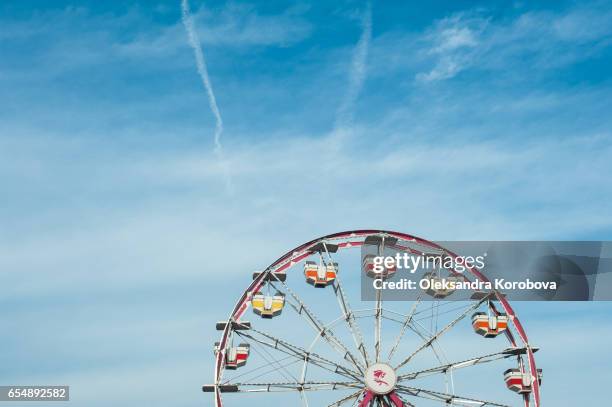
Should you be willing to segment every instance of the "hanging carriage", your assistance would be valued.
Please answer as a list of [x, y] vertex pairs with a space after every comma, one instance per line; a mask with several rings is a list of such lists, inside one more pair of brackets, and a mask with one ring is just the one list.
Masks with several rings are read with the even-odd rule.
[[[507, 388], [515, 392], [522, 394], [527, 393], [531, 393], [532, 391], [534, 379], [532, 375], [528, 372], [524, 371], [519, 368], [512, 368], [514, 369], [509, 369], [504, 372], [504, 378]], [[542, 378], [542, 369], [537, 369], [537, 376], [538, 384], [541, 384]]]
[[393, 258], [393, 263], [389, 268], [384, 264], [381, 265], [382, 270], [376, 270], [375, 263], [375, 258], [379, 256], [372, 254], [368, 254], [363, 257], [362, 264], [362, 269], [368, 277], [373, 278], [380, 278], [385, 279], [391, 277], [395, 274], [397, 270], [397, 266]]
[[313, 261], [306, 261], [304, 265], [304, 274], [306, 278], [306, 282], [316, 287], [325, 287], [332, 283], [336, 278], [338, 270], [338, 263], [334, 262], [324, 263], [318, 264]]
[[459, 278], [453, 276], [445, 277], [446, 278], [441, 277], [435, 272], [427, 272], [423, 277], [424, 280], [429, 280], [426, 288], [425, 293], [437, 299], [443, 299], [451, 295], [455, 290], [454, 286], [457, 282], [461, 282]]
[[281, 314], [285, 303], [285, 296], [282, 292], [277, 292], [273, 295], [268, 295], [261, 292], [257, 292], [252, 296], [251, 303], [253, 312], [263, 318], [272, 318]]
[[[234, 370], [245, 365], [249, 356], [250, 352], [250, 345], [246, 343], [242, 343], [235, 347], [230, 347], [226, 348], [225, 353], [225, 368], [230, 370]], [[214, 347], [215, 355], [219, 352], [219, 342], [216, 342]]]
[[472, 325], [476, 333], [486, 338], [494, 338], [507, 329], [508, 325], [508, 317], [506, 314], [490, 315], [484, 312], [477, 312], [472, 315]]

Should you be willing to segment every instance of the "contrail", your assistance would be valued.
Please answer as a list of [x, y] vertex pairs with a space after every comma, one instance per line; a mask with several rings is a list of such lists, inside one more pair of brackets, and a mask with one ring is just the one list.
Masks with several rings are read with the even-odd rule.
[[200, 40], [195, 28], [191, 14], [188, 0], [182, 0], [181, 6], [182, 12], [182, 21], [188, 35], [189, 43], [193, 50], [199, 75], [207, 94], [210, 108], [215, 118], [214, 145], [214, 153], [219, 158], [226, 181], [226, 186], [229, 192], [233, 191], [231, 179], [228, 166], [223, 157], [223, 152], [221, 138], [223, 131], [223, 122], [210, 79]]
[[353, 54], [349, 79], [348, 89], [337, 113], [335, 128], [352, 123], [354, 115], [354, 105], [361, 91], [366, 75], [366, 64], [372, 33], [372, 17], [371, 4], [368, 2], [366, 10], [362, 18], [362, 33]]

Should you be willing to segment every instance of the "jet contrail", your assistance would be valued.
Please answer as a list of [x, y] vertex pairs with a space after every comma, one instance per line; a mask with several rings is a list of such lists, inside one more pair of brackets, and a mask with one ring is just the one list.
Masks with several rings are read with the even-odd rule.
[[343, 101], [338, 111], [336, 121], [336, 128], [349, 124], [353, 121], [354, 112], [353, 111], [354, 105], [361, 91], [366, 75], [366, 64], [372, 33], [372, 16], [371, 5], [369, 2], [362, 18], [362, 33], [353, 54], [351, 65], [348, 88]]
[[195, 29], [192, 17], [191, 17], [188, 0], [182, 0], [182, 22], [187, 32], [190, 45], [193, 49], [196, 61], [197, 69], [204, 87], [207, 93], [210, 108], [215, 118], [216, 122], [214, 137], [214, 142], [215, 146], [214, 151], [218, 156], [222, 156], [222, 150], [221, 137], [223, 130], [223, 123], [208, 73], [206, 63], [199, 38]]
[[233, 194], [234, 190], [228, 163], [224, 159], [221, 138], [223, 131], [223, 122], [209, 76], [200, 40], [196, 31], [190, 11], [188, 0], [182, 0], [181, 6], [182, 12], [182, 21], [188, 35], [189, 43], [194, 52], [198, 72], [207, 94], [210, 108], [216, 120], [214, 135], [214, 153], [218, 159], [225, 179], [226, 189], [228, 193]]

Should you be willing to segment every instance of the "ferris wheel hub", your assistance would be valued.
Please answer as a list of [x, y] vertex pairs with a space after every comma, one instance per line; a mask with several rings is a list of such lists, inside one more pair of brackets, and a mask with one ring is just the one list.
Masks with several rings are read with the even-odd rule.
[[397, 382], [397, 375], [394, 369], [386, 363], [375, 363], [367, 368], [365, 375], [365, 383], [367, 388], [373, 393], [380, 395], [387, 394], [394, 390]]

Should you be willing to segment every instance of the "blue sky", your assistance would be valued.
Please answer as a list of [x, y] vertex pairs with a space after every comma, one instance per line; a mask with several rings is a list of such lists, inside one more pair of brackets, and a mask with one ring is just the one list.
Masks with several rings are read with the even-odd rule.
[[[109, 405], [96, 399], [94, 383], [124, 383], [112, 404], [121, 405], [203, 405], [198, 386], [210, 376], [210, 345], [214, 340], [211, 322], [224, 316], [237, 293], [236, 281], [247, 283], [251, 270], [264, 266], [287, 249], [316, 236], [340, 230], [374, 227], [405, 231], [431, 239], [610, 239], [612, 235], [612, 153], [609, 68], [612, 61], [612, 4], [608, 2], [434, 2], [426, 6], [374, 4], [368, 19], [366, 3], [349, 1], [311, 3], [191, 1], [191, 9], [223, 123], [222, 156], [213, 153], [215, 122], [181, 18], [181, 2], [64, 2], [24, 1], [0, 4], [0, 185], [0, 318], [5, 328], [0, 336], [0, 382], [54, 382], [61, 379], [83, 389], [73, 405]], [[609, 359], [603, 339], [612, 332], [599, 322], [611, 312], [607, 304], [550, 304], [542, 307], [520, 306], [535, 316], [527, 324], [554, 350], [595, 342], [591, 349], [575, 349], [568, 364]], [[595, 373], [586, 379], [591, 406], [606, 400]], [[172, 370], [176, 392], [150, 391], [150, 384], [165, 381]], [[550, 389], [564, 389], [565, 376], [548, 374]], [[548, 372], [564, 366], [558, 354], [548, 353]], [[573, 335], [559, 345], [559, 326]], [[560, 405], [553, 390], [543, 397]]]

